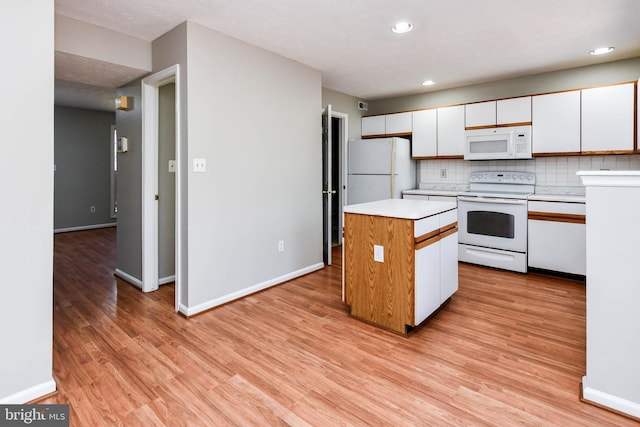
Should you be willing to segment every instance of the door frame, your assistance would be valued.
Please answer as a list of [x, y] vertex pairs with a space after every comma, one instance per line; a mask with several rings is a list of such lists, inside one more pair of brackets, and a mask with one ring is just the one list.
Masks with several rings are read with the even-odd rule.
[[[337, 241], [338, 245], [342, 245], [343, 209], [346, 202], [347, 163], [346, 160], [348, 133], [348, 114], [334, 111], [331, 104], [327, 104], [327, 108], [330, 108], [330, 115], [328, 118], [328, 126], [332, 126], [331, 119], [336, 118], [340, 120], [339, 146], [337, 152], [331, 151], [331, 156], [339, 155], [338, 161], [339, 177], [339, 183], [332, 183], [332, 187], [341, 186], [340, 197], [338, 198], [337, 203], [338, 215], [338, 230]], [[323, 220], [323, 260], [329, 260], [328, 265], [332, 264], [331, 263], [332, 240], [331, 229], [328, 233], [328, 245], [325, 246], [324, 235], [326, 231], [327, 225], [324, 219]], [[323, 217], [327, 214], [324, 201], [322, 206], [323, 212]], [[323, 199], [332, 196], [329, 194], [323, 194]], [[323, 162], [331, 160], [323, 158]], [[326, 109], [322, 109], [323, 116]], [[325, 166], [323, 163], [322, 167], [324, 171]], [[325, 190], [323, 181], [323, 192]], [[329, 140], [329, 145], [333, 142]], [[330, 211], [328, 215], [333, 214]]]
[[[347, 153], [348, 129], [348, 114], [335, 111], [332, 110], [332, 116], [341, 120], [340, 145], [340, 152], [339, 165], [341, 182], [337, 184], [341, 186], [341, 197], [339, 198], [338, 209], [338, 230], [343, 229], [343, 208], [346, 203], [347, 198], [346, 197], [348, 172], [346, 167], [347, 163]], [[342, 245], [342, 233], [338, 231], [338, 244]]]
[[182, 120], [181, 115], [181, 99], [180, 66], [176, 64], [142, 79], [142, 258], [142, 292], [148, 292], [159, 289], [158, 264], [158, 204], [155, 197], [158, 193], [158, 126], [159, 104], [159, 88], [170, 83], [175, 83], [175, 158], [176, 162], [175, 179], [176, 196], [175, 215], [175, 312], [179, 311], [180, 299], [182, 292], [182, 253], [184, 232], [181, 217], [182, 196], [181, 139]]

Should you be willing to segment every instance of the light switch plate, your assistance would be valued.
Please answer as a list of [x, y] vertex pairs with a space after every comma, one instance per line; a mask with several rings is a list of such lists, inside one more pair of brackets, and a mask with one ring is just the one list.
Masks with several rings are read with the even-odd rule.
[[206, 172], [206, 159], [198, 159], [194, 158], [193, 161], [193, 171], [196, 172]]
[[380, 245], [374, 245], [374, 261], [382, 263], [384, 262], [384, 247]]

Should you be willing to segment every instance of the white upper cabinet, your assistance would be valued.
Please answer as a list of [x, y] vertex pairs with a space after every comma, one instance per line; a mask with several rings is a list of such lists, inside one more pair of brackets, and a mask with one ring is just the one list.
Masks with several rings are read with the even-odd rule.
[[437, 110], [435, 109], [415, 111], [414, 110], [412, 124], [413, 128], [412, 141], [412, 157], [433, 157], [437, 156]]
[[468, 128], [515, 124], [531, 123], [531, 96], [525, 96], [516, 98], [467, 104], [465, 107], [465, 127]]
[[408, 134], [412, 132], [412, 112], [405, 112], [399, 113], [389, 114], [385, 115], [385, 121], [386, 133], [387, 135], [400, 134]]
[[579, 153], [581, 149], [580, 141], [581, 123], [581, 100], [580, 91], [572, 91], [534, 96], [532, 102], [532, 137], [533, 153]]
[[497, 101], [496, 110], [496, 121], [497, 125], [517, 124], [532, 123], [532, 113], [531, 96], [526, 96], [522, 97], [501, 100]]
[[582, 90], [582, 152], [604, 152], [621, 151], [626, 152], [634, 149], [634, 122], [635, 84], [625, 84], [601, 87]]
[[465, 132], [465, 105], [454, 106], [441, 108], [437, 108], [437, 132], [438, 156], [464, 156]]
[[377, 116], [362, 117], [361, 124], [361, 136], [386, 135], [386, 120], [384, 115], [379, 115]]
[[412, 131], [412, 112], [403, 112], [384, 115], [362, 117], [361, 124], [361, 136], [379, 136], [403, 134], [410, 134]]
[[465, 105], [465, 127], [469, 128], [473, 127], [488, 126], [496, 126], [496, 101], [489, 101], [487, 102], [482, 102]]

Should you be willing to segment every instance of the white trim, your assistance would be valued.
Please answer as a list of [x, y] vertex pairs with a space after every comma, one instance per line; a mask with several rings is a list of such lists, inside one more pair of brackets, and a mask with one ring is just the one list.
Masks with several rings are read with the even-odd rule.
[[115, 276], [116, 276], [141, 289], [142, 289], [142, 281], [135, 277], [117, 268], [114, 272]]
[[163, 285], [174, 282], [175, 280], [175, 275], [171, 275], [171, 276], [164, 277], [159, 279], [159, 285]]
[[637, 418], [640, 418], [640, 402], [635, 402], [601, 391], [592, 388], [587, 386], [587, 377], [583, 375], [582, 384], [582, 396], [584, 400], [624, 413]]
[[0, 404], [24, 404], [45, 396], [56, 391], [57, 387], [55, 381], [53, 378], [43, 383], [31, 387], [14, 394], [1, 398], [0, 399]]
[[116, 144], [116, 140], [115, 136], [117, 132], [115, 123], [110, 126], [110, 136], [111, 140], [110, 151], [110, 217], [115, 219], [117, 215], [115, 208], [117, 204], [117, 193], [116, 195], [117, 187], [117, 171], [114, 170], [116, 166], [116, 159], [117, 153]]
[[[343, 208], [346, 203], [346, 188], [348, 176], [346, 158], [348, 135], [348, 114], [335, 111], [332, 111], [332, 117], [335, 117], [341, 120], [342, 130], [340, 140], [340, 152], [341, 150], [339, 166], [341, 178], [339, 184], [341, 187], [341, 194], [342, 196], [339, 201], [338, 224], [338, 230], [343, 230]], [[342, 245], [342, 233], [338, 232], [338, 244]]]
[[224, 296], [190, 307], [180, 304], [179, 311], [186, 316], [191, 316], [210, 309], [241, 298], [276, 285], [277, 285], [318, 270], [324, 268], [324, 263], [318, 263], [298, 270], [276, 278], [272, 279]]
[[78, 231], [88, 230], [95, 229], [112, 227], [116, 227], [118, 223], [106, 223], [104, 224], [97, 224], [81, 226], [64, 228], [54, 229], [54, 233], [60, 233]]
[[175, 158], [176, 162], [175, 179], [176, 196], [175, 211], [175, 311], [179, 311], [179, 302], [182, 292], [182, 249], [187, 244], [181, 240], [183, 235], [181, 214], [182, 198], [182, 174], [187, 172], [182, 170], [181, 147], [181, 129], [182, 125], [181, 110], [181, 99], [180, 66], [176, 64], [143, 79], [141, 83], [142, 87], [142, 224], [142, 284], [141, 289], [145, 292], [157, 290], [159, 285], [158, 268], [158, 205], [155, 199], [158, 189], [157, 162], [158, 152], [157, 148], [158, 132], [158, 97], [159, 87], [171, 83], [175, 83]]

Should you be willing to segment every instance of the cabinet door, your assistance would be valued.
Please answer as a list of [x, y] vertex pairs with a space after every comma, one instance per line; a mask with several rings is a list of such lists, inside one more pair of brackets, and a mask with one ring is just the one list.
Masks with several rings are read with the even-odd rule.
[[[528, 228], [528, 266], [530, 267], [581, 275], [586, 275], [586, 228], [584, 217], [587, 207], [582, 203], [573, 203], [529, 201], [528, 208], [529, 213]], [[579, 216], [583, 216], [581, 222], [575, 222]], [[571, 222], [568, 217], [574, 218]]]
[[414, 320], [416, 326], [423, 321], [437, 309], [441, 305], [440, 296], [440, 241], [436, 242], [415, 251], [415, 289]]
[[397, 113], [385, 115], [385, 131], [387, 135], [402, 134], [410, 134], [412, 131], [412, 112], [405, 112], [403, 113]]
[[635, 89], [633, 84], [616, 85], [582, 90], [582, 152], [596, 152], [629, 151], [634, 150], [634, 95]]
[[465, 129], [465, 109], [463, 105], [450, 107], [438, 108], [437, 113], [437, 118], [438, 152], [438, 156], [449, 156], [464, 157]]
[[361, 136], [369, 136], [386, 135], [386, 120], [384, 114], [379, 116], [362, 117], [361, 124]]
[[533, 153], [580, 153], [581, 112], [581, 101], [580, 90], [536, 96], [533, 97], [532, 126], [532, 139]]
[[413, 117], [412, 124], [413, 128], [412, 139], [412, 157], [433, 157], [437, 156], [437, 109], [430, 109], [428, 110], [422, 110], [413, 112]]
[[586, 275], [586, 225], [553, 221], [529, 220], [528, 225], [529, 229], [528, 248], [528, 266], [531, 267], [573, 274]]
[[497, 101], [496, 110], [496, 121], [498, 125], [513, 124], [526, 124], [531, 123], [532, 119], [531, 110], [531, 96], [522, 97], [502, 100]]
[[496, 101], [488, 101], [486, 102], [482, 102], [465, 105], [465, 127], [496, 126]]
[[458, 233], [456, 232], [446, 236], [440, 240], [440, 265], [441, 273], [440, 296], [440, 302], [441, 304], [453, 295], [458, 289]]

